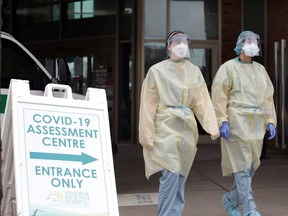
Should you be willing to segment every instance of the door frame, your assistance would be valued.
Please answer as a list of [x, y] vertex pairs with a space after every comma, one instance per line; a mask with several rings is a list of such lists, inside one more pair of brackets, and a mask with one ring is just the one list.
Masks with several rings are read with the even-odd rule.
[[[200, 41], [191, 41], [189, 45], [190, 48], [203, 49], [211, 49], [212, 61], [211, 76], [213, 82], [213, 80], [219, 67], [219, 51], [218, 46], [219, 48], [218, 42], [219, 44], [218, 40], [212, 41], [204, 41], [198, 40]], [[210, 135], [200, 135], [199, 133], [199, 137], [198, 144], [205, 144], [220, 143], [220, 139], [214, 140], [212, 140]], [[211, 92], [209, 92], [210, 94], [211, 96]]]

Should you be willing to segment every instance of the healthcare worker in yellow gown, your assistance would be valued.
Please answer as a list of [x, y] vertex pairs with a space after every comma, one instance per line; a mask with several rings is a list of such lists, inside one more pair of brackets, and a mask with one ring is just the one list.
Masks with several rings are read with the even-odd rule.
[[190, 170], [197, 150], [196, 146], [198, 139], [198, 132], [196, 118], [198, 119], [204, 129], [210, 134], [212, 139], [219, 137], [219, 129], [216, 118], [211, 99], [201, 72], [199, 68], [186, 59], [189, 55], [188, 40], [188, 36], [182, 32], [174, 31], [167, 37], [167, 50], [169, 58], [154, 65], [150, 68], [142, 85], [139, 124], [139, 140], [143, 147], [143, 152], [145, 163], [145, 171], [147, 179], [154, 173], [161, 171], [163, 176], [160, 178], [159, 195], [158, 216], [180, 216], [184, 207], [184, 195], [185, 183]]
[[212, 99], [220, 129], [222, 159], [221, 163], [224, 176], [234, 175], [234, 184], [229, 192], [225, 193], [222, 199], [222, 202], [229, 216], [240, 216], [242, 211], [242, 216], [260, 216], [255, 203], [251, 186], [253, 174], [260, 165], [260, 157], [265, 133], [267, 129], [270, 135], [268, 139], [273, 139], [276, 134], [276, 117], [273, 99], [274, 88], [271, 81], [264, 66], [252, 60], [252, 57], [259, 55], [260, 50], [259, 41], [259, 36], [251, 31], [242, 31], [238, 37], [234, 51], [236, 52], [237, 57], [228, 61], [221, 65], [213, 81], [212, 88]]

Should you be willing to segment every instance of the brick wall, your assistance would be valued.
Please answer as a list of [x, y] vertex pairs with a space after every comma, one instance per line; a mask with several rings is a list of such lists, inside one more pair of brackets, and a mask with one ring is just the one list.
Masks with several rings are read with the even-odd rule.
[[221, 64], [226, 61], [230, 59], [235, 57], [235, 54], [234, 50], [236, 42], [237, 39], [241, 31], [241, 0], [222, 0], [222, 27], [221, 31], [222, 35], [222, 49]]

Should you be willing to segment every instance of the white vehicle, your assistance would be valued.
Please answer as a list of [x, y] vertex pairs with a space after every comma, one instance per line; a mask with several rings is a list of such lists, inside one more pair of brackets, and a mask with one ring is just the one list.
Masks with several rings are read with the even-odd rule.
[[[9, 86], [10, 78], [21, 79], [25, 78], [31, 81], [30, 86], [32, 84], [33, 88], [38, 89], [43, 89], [42, 85], [46, 83], [46, 84], [52, 81], [52, 76], [42, 64], [35, 58], [33, 54], [11, 35], [5, 32], [0, 32], [1, 37], [2, 49], [2, 55], [1, 78], [1, 88], [6, 88]], [[41, 83], [35, 83], [36, 80], [41, 81]]]
[[[56, 83], [60, 81], [55, 79], [48, 71], [37, 59], [33, 54], [11, 35], [5, 32], [0, 32], [2, 47], [1, 77], [1, 101], [0, 112], [2, 116], [5, 111], [6, 99], [9, 86], [10, 80], [13, 79], [29, 80], [31, 94], [41, 94], [48, 83]], [[65, 69], [69, 68], [63, 65], [67, 63], [62, 59], [58, 59], [58, 64], [59, 72], [58, 76], [60, 80], [61, 77], [61, 84], [66, 78], [68, 73], [71, 73]], [[80, 99], [84, 99], [84, 95], [74, 94], [73, 93], [73, 97]]]
[[[1, 129], [3, 126], [3, 119], [6, 105], [7, 97], [10, 81], [12, 79], [29, 80], [30, 92], [33, 95], [43, 95], [45, 87], [48, 83], [57, 83], [57, 81], [48, 71], [36, 58], [33, 54], [11, 35], [4, 32], [0, 32], [1, 38], [2, 50], [1, 73], [1, 101], [0, 99]], [[3, 198], [1, 208], [1, 215], [9, 215], [3, 213], [14, 212], [16, 204], [14, 186], [15, 182], [11, 180], [13, 176], [12, 172], [13, 164], [12, 158], [7, 158], [4, 152], [7, 152], [7, 148], [12, 147], [12, 139], [7, 139], [4, 142], [1, 135], [2, 153], [2, 165], [1, 169], [2, 177]], [[70, 73], [63, 59], [58, 59], [58, 75], [59, 79], [62, 78], [59, 82], [63, 83]], [[78, 99], [85, 99], [85, 95], [73, 94], [73, 98]], [[57, 91], [52, 95], [62, 97], [64, 92]], [[3, 202], [7, 204], [3, 206]]]

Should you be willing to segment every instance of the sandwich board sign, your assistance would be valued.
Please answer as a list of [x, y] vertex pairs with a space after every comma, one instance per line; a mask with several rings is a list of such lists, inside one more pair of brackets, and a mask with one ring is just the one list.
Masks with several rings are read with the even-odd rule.
[[[88, 88], [85, 100], [74, 100], [71, 89], [68, 85], [48, 84], [42, 96], [30, 94], [29, 81], [19, 80], [11, 80], [9, 90], [5, 116], [1, 136], [3, 145], [12, 140], [13, 144], [13, 151], [5, 149], [4, 161], [6, 156], [14, 162], [13, 172], [2, 169], [2, 175], [12, 175], [6, 179], [15, 178], [15, 188], [10, 188], [14, 185], [3, 181], [4, 189], [4, 200], [2, 206], [8, 206], [13, 197], [11, 191], [15, 190], [16, 200], [16, 210], [15, 215], [26, 216], [119, 216], [112, 153], [106, 95], [104, 89]], [[63, 93], [63, 97], [54, 97], [55, 89]], [[12, 133], [12, 139], [7, 136]], [[4, 167], [9, 163], [4, 162]]]

